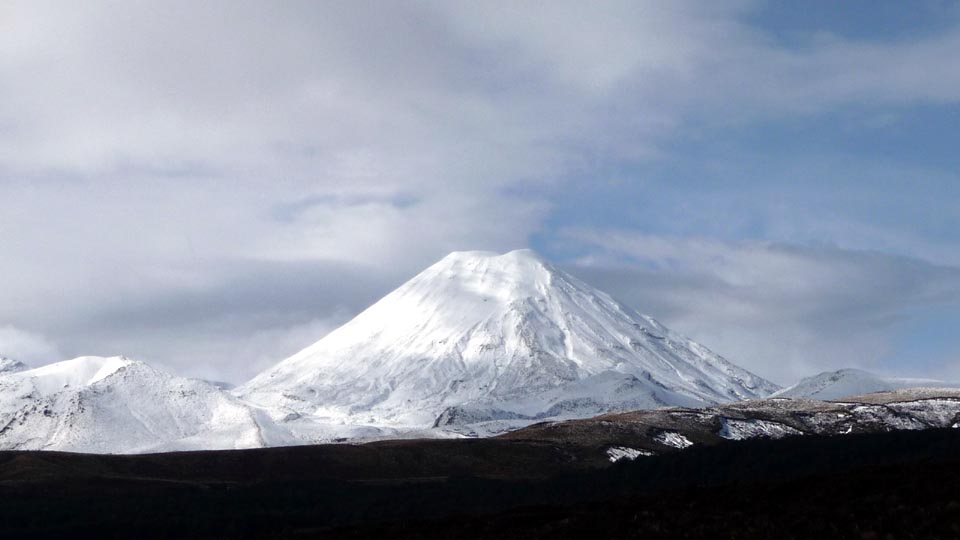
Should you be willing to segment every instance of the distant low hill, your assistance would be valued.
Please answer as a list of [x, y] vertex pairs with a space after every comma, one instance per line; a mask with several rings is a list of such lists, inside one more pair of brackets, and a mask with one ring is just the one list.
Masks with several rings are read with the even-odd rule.
[[860, 369], [843, 369], [841, 370], [824, 372], [804, 379], [792, 386], [780, 390], [771, 395], [775, 397], [785, 397], [806, 398], [826, 400], [838, 399], [848, 396], [906, 388], [925, 387], [960, 387], [960, 383], [953, 383], [939, 380], [927, 379], [884, 377]]

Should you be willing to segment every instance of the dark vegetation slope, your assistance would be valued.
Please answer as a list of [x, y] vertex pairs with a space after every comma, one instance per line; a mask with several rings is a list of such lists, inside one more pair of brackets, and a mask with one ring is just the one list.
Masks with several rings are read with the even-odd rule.
[[4, 538], [59, 537], [133, 538], [361, 538], [567, 538], [579, 536], [633, 538], [960, 538], [960, 429], [731, 442], [601, 467], [598, 461], [581, 460], [578, 447], [510, 440], [404, 441], [356, 446], [324, 446], [219, 452], [198, 452], [133, 456], [105, 456], [28, 452], [0, 452], [0, 535]]

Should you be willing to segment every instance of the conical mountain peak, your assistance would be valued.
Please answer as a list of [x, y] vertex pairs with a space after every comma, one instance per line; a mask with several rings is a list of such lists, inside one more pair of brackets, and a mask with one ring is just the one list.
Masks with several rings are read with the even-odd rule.
[[533, 251], [524, 249], [501, 254], [479, 251], [453, 252], [425, 270], [400, 287], [392, 296], [400, 296], [410, 299], [416, 297], [418, 302], [478, 299], [483, 302], [505, 302], [541, 295], [560, 272], [545, 259]]
[[666, 329], [656, 321], [618, 303], [608, 295], [559, 270], [532, 250], [520, 250], [502, 254], [483, 252], [455, 252], [443, 258], [321, 340], [261, 374], [236, 390], [241, 396], [268, 407], [314, 417], [320, 416], [392, 426], [428, 426], [451, 406], [495, 409], [508, 416], [524, 418], [587, 415], [614, 409], [710, 403], [761, 396], [777, 389], [774, 385], [731, 364], [704, 347]]
[[522, 248], [503, 253], [488, 251], [453, 251], [439, 261], [437, 265], [450, 264], [481, 264], [503, 266], [547, 266], [551, 263], [534, 250], [527, 248]]
[[502, 254], [484, 251], [459, 251], [451, 253], [424, 271], [421, 275], [428, 276], [435, 276], [441, 273], [444, 278], [498, 277], [514, 281], [528, 281], [546, 278], [549, 274], [558, 272], [549, 261], [531, 249], [519, 249]]

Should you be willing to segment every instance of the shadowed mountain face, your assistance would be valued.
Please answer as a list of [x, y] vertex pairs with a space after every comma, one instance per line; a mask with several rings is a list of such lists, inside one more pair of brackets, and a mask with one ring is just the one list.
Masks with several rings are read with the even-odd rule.
[[584, 417], [607, 411], [661, 406], [710, 404], [766, 396], [778, 387], [733, 365], [715, 354], [552, 266], [533, 252], [522, 250], [501, 255], [479, 252], [453, 253], [429, 268], [320, 341], [236, 389], [239, 396], [270, 409], [346, 422], [390, 426], [448, 426], [492, 420], [504, 421], [501, 430], [546, 417]]

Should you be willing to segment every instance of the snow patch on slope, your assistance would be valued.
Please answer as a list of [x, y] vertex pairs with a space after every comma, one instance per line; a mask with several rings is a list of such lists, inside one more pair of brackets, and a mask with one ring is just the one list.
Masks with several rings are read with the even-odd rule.
[[929, 399], [921, 401], [897, 402], [886, 405], [897, 414], [906, 415], [916, 418], [929, 425], [948, 425], [960, 416], [957, 411], [960, 411], [960, 399]]
[[667, 431], [654, 435], [653, 439], [658, 442], [667, 446], [679, 449], [683, 449], [695, 444], [682, 434], [675, 432]]
[[614, 446], [606, 449], [606, 454], [611, 462], [616, 462], [625, 459], [632, 461], [639, 457], [643, 456], [647, 457], [657, 455], [652, 451], [621, 446]]
[[800, 435], [804, 433], [796, 429], [777, 422], [755, 419], [748, 419], [744, 420], [721, 417], [721, 429], [719, 433], [720, 437], [732, 440], [743, 440], [757, 438], [763, 438], [778, 439], [789, 436]]

